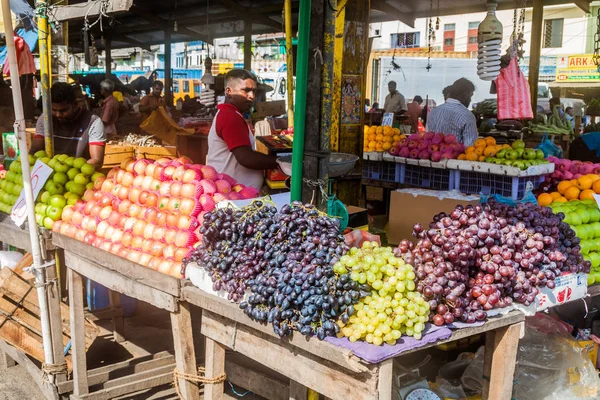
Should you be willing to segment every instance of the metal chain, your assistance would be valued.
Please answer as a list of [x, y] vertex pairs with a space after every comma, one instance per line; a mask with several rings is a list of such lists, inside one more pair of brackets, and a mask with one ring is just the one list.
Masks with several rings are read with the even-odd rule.
[[329, 196], [325, 190], [326, 183], [324, 180], [320, 179], [313, 181], [306, 178], [303, 178], [303, 183], [305, 183], [313, 192], [311, 203], [311, 205], [314, 201], [316, 193], [316, 190], [319, 189], [324, 200], [329, 200]]
[[597, 66], [599, 71], [600, 71], [600, 9], [599, 9], [597, 14], [597, 18], [596, 22], [597, 26], [597, 31], [594, 36], [594, 46], [593, 61], [596, 66]]

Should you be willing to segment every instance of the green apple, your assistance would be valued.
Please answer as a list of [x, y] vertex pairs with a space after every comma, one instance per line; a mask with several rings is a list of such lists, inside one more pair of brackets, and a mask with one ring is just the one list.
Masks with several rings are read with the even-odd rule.
[[60, 154], [55, 156], [60, 162], [64, 163], [65, 161], [69, 156], [66, 154]]
[[71, 188], [70, 192], [74, 193], [80, 196], [81, 196], [84, 194], [86, 189], [85, 185], [80, 184], [76, 183], [71, 184]]
[[34, 153], [34, 157], [39, 159], [40, 158], [47, 158], [47, 153], [43, 150], [41, 150]]
[[43, 227], [49, 230], [51, 230], [53, 226], [55, 219], [53, 219], [50, 217], [45, 217], [43, 221]]
[[80, 202], [80, 198], [74, 197], [76, 196], [72, 196], [67, 199], [67, 205], [75, 205], [79, 200]]
[[518, 159], [522, 159], [523, 158], [524, 150], [523, 148], [519, 148], [514, 150], [515, 151], [518, 153]]
[[51, 196], [49, 192], [45, 190], [40, 194], [39, 201], [40, 201], [45, 204], [47, 204], [50, 197]]
[[65, 187], [59, 183], [57, 183], [53, 181], [48, 181], [45, 186], [44, 188], [51, 194], [49, 195], [63, 194], [65, 191]]
[[10, 182], [6, 182], [4, 192], [8, 194], [11, 194], [15, 185], [14, 183]]
[[74, 165], [75, 157], [72, 157], [72, 156], [65, 159], [64, 163], [70, 167], [73, 167]]
[[71, 192], [72, 192], [72, 187], [74, 183], [73, 181], [68, 181], [65, 185], [65, 187], [66, 191]]
[[43, 226], [43, 223], [45, 216], [39, 214], [35, 214], [35, 220], [38, 226]]
[[521, 140], [516, 140], [512, 143], [511, 147], [514, 149], [524, 149], [525, 147], [525, 143]]
[[595, 282], [595, 278], [593, 273], [589, 273], [587, 276], [587, 285], [590, 286], [594, 284]]
[[34, 156], [30, 155], [29, 154], [28, 159], [30, 166], [33, 166], [35, 164], [36, 160], [36, 158]]
[[500, 159], [504, 159], [506, 155], [506, 149], [504, 149], [500, 150], [496, 155], [496, 158]]
[[527, 160], [532, 160], [536, 158], [536, 154], [534, 149], [525, 149], [523, 153], [523, 158]]
[[593, 269], [594, 268], [598, 268], [600, 265], [600, 254], [596, 252], [592, 252], [589, 256], [589, 259], [592, 264]]
[[16, 174], [14, 177], [14, 183], [17, 184], [23, 185], [23, 176], [20, 174]]
[[56, 172], [53, 177], [53, 181], [61, 184], [64, 185], [69, 181], [69, 178], [67, 174], [63, 172]]
[[89, 177], [82, 173], [76, 175], [72, 182], [83, 185], [87, 185], [90, 182]]
[[78, 169], [74, 167], [67, 171], [68, 180], [72, 181], [75, 177], [76, 176], [80, 173], [79, 169]]
[[578, 214], [573, 212], [574, 213], [569, 213], [570, 219], [569, 225], [578, 226], [582, 224], [581, 218]]
[[580, 216], [582, 225], [583, 224], [588, 224], [590, 220], [590, 216], [588, 211], [584, 209], [580, 209], [576, 211], [579, 216]]
[[54, 207], [60, 208], [64, 208], [65, 207], [67, 203], [67, 199], [62, 195], [54, 195], [50, 197], [49, 202], [48, 204]]
[[39, 203], [35, 205], [34, 208], [35, 213], [43, 215], [45, 215], [45, 211], [47, 207], [46, 205], [42, 203]]
[[94, 188], [94, 183], [91, 182], [85, 185], [86, 187], [86, 189], [90, 189], [93, 190]]
[[93, 176], [96, 171], [94, 166], [91, 164], [87, 163], [83, 165], [82, 166], [80, 169], [82, 173], [88, 176]]
[[46, 163], [50, 168], [54, 169], [57, 163], [59, 163], [59, 161], [57, 159], [53, 158], [47, 162]]
[[78, 170], [82, 169], [80, 168], [87, 163], [87, 161], [86, 159], [82, 157], [79, 157], [75, 159], [73, 163], [73, 167], [78, 169]]
[[102, 177], [104, 178], [106, 177], [105, 174], [104, 174], [100, 172], [97, 172], [93, 174], [90, 180], [91, 182], [95, 182], [98, 178]]
[[12, 193], [13, 195], [18, 196], [20, 195], [22, 190], [23, 190], [23, 186], [18, 184], [16, 184], [13, 188]]
[[18, 161], [13, 161], [9, 166], [8, 170], [10, 171], [17, 172], [16, 169], [20, 164]]
[[505, 158], [508, 160], [516, 160], [519, 156], [518, 152], [514, 150], [507, 150]]
[[541, 150], [537, 149], [535, 150], [536, 154], [536, 158], [539, 160], [544, 160], [545, 158], [544, 152]]
[[63, 208], [61, 207], [49, 206], [46, 210], [46, 216], [51, 218], [54, 222], [55, 221], [61, 218]]
[[43, 157], [38, 160], [42, 161], [44, 164], [48, 165], [49, 161], [50, 163], [50, 158], [46, 157]]
[[65, 173], [70, 169], [68, 165], [63, 163], [58, 163], [54, 166], [53, 170], [57, 172], [61, 172]]

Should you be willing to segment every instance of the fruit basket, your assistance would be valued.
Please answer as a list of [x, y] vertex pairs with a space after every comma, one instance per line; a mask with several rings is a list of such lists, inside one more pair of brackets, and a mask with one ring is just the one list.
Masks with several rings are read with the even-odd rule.
[[409, 160], [412, 161], [417, 161], [417, 163], [397, 164], [400, 168], [399, 178], [399, 182], [405, 185], [417, 187], [428, 188], [436, 190], [451, 190], [455, 188], [455, 175], [456, 171], [440, 166], [432, 166], [437, 163], [429, 162], [429, 165], [422, 165], [419, 163], [427, 160]]
[[486, 172], [472, 171], [454, 170], [454, 188], [466, 194], [478, 194], [482, 193], [488, 195], [500, 195], [516, 200], [522, 199], [526, 193], [529, 184], [531, 190], [536, 189], [545, 179], [545, 175], [523, 176], [518, 176], [502, 175]]
[[362, 164], [362, 175], [363, 179], [377, 180], [387, 182], [400, 182], [400, 173], [403, 165], [388, 161], [376, 161], [364, 160]]

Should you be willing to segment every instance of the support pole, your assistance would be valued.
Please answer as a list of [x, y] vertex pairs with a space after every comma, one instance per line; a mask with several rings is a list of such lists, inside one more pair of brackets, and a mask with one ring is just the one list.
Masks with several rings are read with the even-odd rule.
[[537, 110], [538, 88], [541, 47], [543, 20], [543, 0], [533, 0], [532, 29], [530, 45], [529, 81], [531, 96], [531, 105], [535, 116]]
[[294, 139], [295, 144], [293, 148], [292, 165], [292, 180], [291, 201], [302, 201], [302, 195], [304, 146], [306, 107], [309, 54], [310, 22], [311, 4], [311, 0], [300, 0], [299, 16], [298, 51], [296, 105]]
[[112, 74], [112, 53], [111, 55], [112, 47], [112, 41], [110, 37], [106, 37], [104, 38], [105, 50], [105, 69], [106, 79], [110, 79], [110, 78]]
[[[38, 42], [40, 54], [41, 93], [42, 97], [44, 125], [45, 150], [49, 158], [54, 155], [53, 138], [53, 128], [51, 115], [50, 76], [49, 51], [49, 43], [50, 29], [46, 12], [47, 0], [39, 0], [36, 5], [36, 8], [44, 10], [38, 18]], [[12, 31], [8, 37], [12, 37]]]
[[171, 27], [167, 27], [164, 34], [165, 38], [165, 42], [164, 44], [165, 48], [164, 69], [165, 77], [164, 81], [165, 95], [165, 103], [168, 107], [172, 107], [174, 103], [172, 95], [172, 90], [171, 67], [172, 69], [171, 60]]
[[292, 19], [292, 0], [285, 0], [284, 7], [286, 41], [286, 53], [287, 75], [287, 105], [288, 127], [294, 127], [294, 78], [293, 74], [294, 70], [293, 50], [292, 41], [293, 34]]
[[[35, 273], [35, 282], [39, 303], [45, 361], [46, 364], [54, 364], [52, 340], [50, 328], [49, 313], [46, 291], [45, 270], [41, 268], [42, 260], [38, 228], [35, 221], [34, 202], [31, 180], [31, 174], [28, 156], [28, 149], [25, 128], [25, 123], [19, 75], [18, 64], [14, 42], [14, 37], [10, 6], [10, 0], [2, 0], [2, 10], [6, 41], [8, 58], [11, 74], [10, 73], [15, 116], [15, 122], [14, 127], [18, 140], [23, 178], [24, 191], [27, 210], [27, 219], [31, 244], [31, 252], [33, 259], [33, 266]], [[47, 19], [42, 18], [46, 23], [47, 30]], [[40, 33], [44, 31], [40, 26]], [[52, 374], [50, 381], [54, 379]]]
[[243, 54], [244, 60], [244, 69], [250, 71], [252, 66], [251, 67], [252, 55], [252, 23], [250, 19], [246, 19], [244, 22], [244, 50]]

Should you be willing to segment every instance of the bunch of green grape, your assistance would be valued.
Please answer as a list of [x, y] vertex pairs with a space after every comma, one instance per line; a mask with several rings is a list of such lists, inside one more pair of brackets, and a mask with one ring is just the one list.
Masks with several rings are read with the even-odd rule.
[[360, 249], [354, 247], [335, 264], [334, 271], [338, 274], [351, 273], [351, 279], [362, 284], [368, 284], [372, 292], [354, 305], [354, 312], [345, 324], [340, 320], [337, 324], [341, 327], [338, 337], [348, 337], [351, 342], [362, 340], [377, 345], [385, 343], [393, 346], [402, 335], [412, 336], [416, 339], [420, 339], [429, 315], [430, 308], [428, 303], [415, 289], [415, 274], [411, 265], [404, 262], [402, 258], [395, 257], [391, 247], [381, 247], [375, 242], [365, 242]]

